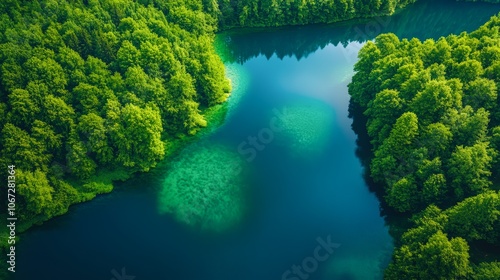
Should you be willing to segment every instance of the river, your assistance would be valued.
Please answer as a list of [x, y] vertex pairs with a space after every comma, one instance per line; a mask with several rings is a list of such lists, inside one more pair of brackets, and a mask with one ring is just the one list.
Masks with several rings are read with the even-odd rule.
[[363, 178], [363, 168], [356, 154], [356, 136], [351, 128], [352, 120], [348, 116], [349, 99], [347, 86], [352, 76], [357, 54], [364, 42], [383, 32], [392, 32], [403, 38], [435, 39], [448, 34], [474, 30], [500, 10], [499, 5], [445, 1], [420, 1], [393, 16], [325, 25], [232, 31], [217, 35], [222, 45], [221, 52], [235, 91], [228, 101], [226, 119], [222, 125], [184, 148], [160, 168], [118, 184], [114, 193], [100, 196], [90, 202], [71, 207], [69, 213], [38, 226], [21, 235], [22, 240], [17, 249], [16, 279], [58, 279], [215, 280], [381, 279], [392, 254], [393, 242], [376, 197], [368, 188]]

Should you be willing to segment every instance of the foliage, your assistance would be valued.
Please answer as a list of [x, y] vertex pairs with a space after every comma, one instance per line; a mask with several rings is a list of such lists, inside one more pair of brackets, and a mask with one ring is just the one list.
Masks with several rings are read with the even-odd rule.
[[[451, 35], [436, 41], [431, 39], [421, 42], [417, 40], [399, 40], [396, 36], [389, 34], [379, 35], [374, 43], [368, 42], [360, 52], [360, 59], [355, 67], [356, 73], [349, 87], [352, 101], [361, 105], [367, 118], [367, 131], [374, 149], [374, 157], [370, 167], [371, 175], [375, 181], [386, 186], [389, 205], [403, 212], [420, 210], [430, 203], [441, 205], [455, 203], [469, 196], [480, 194], [493, 186], [492, 177], [497, 171], [492, 168], [498, 155], [497, 134], [499, 121], [496, 117], [500, 109], [498, 101], [498, 86], [500, 79], [494, 75], [488, 75], [500, 60], [500, 56], [490, 56], [484, 60], [483, 50], [487, 47], [490, 54], [500, 52], [500, 38], [498, 34], [498, 17], [493, 17], [489, 22], [472, 34]], [[429, 165], [432, 161], [439, 164]]]
[[[340, 21], [355, 18], [390, 14], [416, 0], [338, 1], [230, 0], [208, 1], [203, 0], [143, 1], [122, 0], [84, 1], [51, 0], [13, 1], [0, 2], [0, 162], [3, 166], [14, 164], [18, 173], [19, 198], [18, 211], [25, 222], [41, 221], [66, 212], [69, 206], [92, 198], [97, 194], [111, 191], [113, 180], [124, 178], [123, 174], [149, 170], [170, 151], [166, 150], [175, 139], [194, 134], [207, 123], [200, 110], [222, 103], [227, 98], [230, 87], [224, 76], [224, 68], [212, 45], [214, 32], [219, 28], [290, 25]], [[400, 211], [411, 211], [433, 201], [439, 202], [452, 191], [456, 200], [490, 189], [490, 174], [497, 176], [492, 168], [498, 166], [499, 130], [498, 94], [500, 75], [498, 32], [498, 17], [474, 33], [451, 37], [437, 42], [400, 41], [393, 35], [381, 35], [375, 43], [368, 43], [360, 53], [361, 58], [356, 67], [357, 74], [350, 87], [353, 99], [364, 106], [370, 119], [370, 131], [376, 148], [380, 148], [373, 169], [378, 181], [387, 183], [389, 203]], [[422, 252], [432, 252], [436, 247], [459, 264], [467, 264], [466, 247], [458, 237], [449, 240], [443, 233], [430, 238]], [[468, 237], [492, 239], [489, 226]], [[495, 265], [482, 265], [477, 271], [486, 275], [495, 271]], [[435, 273], [436, 277], [465, 275], [466, 270], [451, 274]], [[488, 218], [496, 215], [480, 212]], [[216, 202], [200, 199], [210, 205]], [[3, 200], [0, 207], [7, 208]], [[217, 222], [225, 218], [217, 216]]]
[[221, 28], [225, 29], [233, 27], [260, 27], [269, 26], [300, 25], [316, 23], [328, 23], [362, 17], [367, 17], [377, 15], [389, 15], [395, 12], [396, 9], [401, 8], [417, 0], [383, 0], [369, 1], [339, 0], [315, 1], [311, 0], [299, 1], [275, 0], [218, 0], [217, 10], [211, 14], [219, 14], [219, 24]]
[[[497, 182], [498, 172], [500, 105], [498, 94], [500, 82], [497, 66], [500, 62], [500, 18], [495, 16], [475, 32], [449, 36], [438, 40], [429, 39], [424, 42], [417, 40], [400, 40], [393, 34], [380, 35], [373, 42], [368, 42], [359, 53], [360, 60], [355, 67], [356, 73], [349, 87], [351, 101], [359, 105], [367, 118], [366, 127], [374, 151], [370, 166], [370, 176], [384, 188], [386, 203], [396, 211], [415, 215], [413, 227], [404, 233], [385, 276], [389, 279], [419, 279], [427, 277], [434, 279], [453, 279], [464, 278], [491, 279], [498, 269], [498, 263], [482, 263], [476, 267], [474, 259], [470, 260], [468, 242], [485, 242], [498, 246], [500, 242], [500, 205]], [[438, 207], [446, 207], [443, 212]]]
[[[170, 140], [186, 134], [192, 135], [207, 124], [200, 110], [221, 103], [227, 98], [230, 87], [224, 76], [224, 68], [212, 45], [214, 32], [218, 27], [290, 25], [344, 20], [356, 17], [389, 14], [413, 1], [390, 0], [361, 2], [349, 0], [320, 2], [258, 1], [213, 1], [191, 0], [165, 1], [150, 0], [146, 1], [67, 1], [41, 0], [37, 1], [5, 1], [0, 4], [2, 12], [0, 42], [0, 127], [2, 134], [0, 141], [0, 163], [13, 164], [26, 175], [25, 191], [20, 194], [25, 203], [20, 209], [27, 219], [46, 219], [55, 214], [65, 212], [63, 208], [102, 192], [96, 188], [79, 188], [90, 183], [109, 191], [109, 185], [98, 181], [98, 170], [148, 171], [169, 152], [164, 149]], [[53, 193], [52, 202], [37, 205], [36, 192], [31, 189], [37, 184], [47, 187], [42, 196]], [[478, 95], [476, 103], [491, 101], [492, 95]], [[493, 89], [492, 85], [479, 82], [470, 91], [485, 87]], [[58, 204], [58, 191], [65, 191], [64, 203]]]
[[425, 239], [423, 243], [419, 242], [412, 242], [397, 249], [394, 255], [395, 262], [390, 264], [385, 274], [386, 278], [393, 279], [422, 279], [426, 278], [435, 279], [454, 279], [465, 278], [470, 272], [468, 246], [466, 241], [459, 237], [450, 239], [440, 230]]
[[200, 110], [221, 103], [228, 97], [229, 83], [224, 76], [224, 68], [213, 47], [214, 18], [205, 12], [201, 1], [190, 0], [165, 3], [158, 1], [46, 1], [3, 1], [0, 5], [2, 12], [0, 23], [0, 106], [2, 113], [0, 120], [0, 161], [3, 165], [14, 164], [18, 172], [19, 202], [18, 210], [24, 221], [41, 220], [66, 212], [69, 205], [89, 199], [99, 193], [111, 191], [110, 182], [103, 180], [100, 171], [105, 170], [112, 173], [123, 169], [129, 173], [148, 170], [164, 157], [167, 143], [181, 135], [193, 134], [207, 124]]

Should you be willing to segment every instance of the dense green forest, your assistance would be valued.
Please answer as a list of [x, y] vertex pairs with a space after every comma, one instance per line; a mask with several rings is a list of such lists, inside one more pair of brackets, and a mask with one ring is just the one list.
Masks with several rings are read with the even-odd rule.
[[386, 272], [386, 279], [456, 279], [460, 278], [495, 279], [500, 275], [500, 262], [486, 262], [488, 252], [471, 252], [470, 248], [484, 247], [494, 251], [500, 249], [500, 104], [499, 100], [500, 78], [500, 17], [496, 16], [477, 30], [469, 34], [452, 35], [438, 40], [399, 39], [393, 34], [384, 34], [377, 37], [374, 42], [369, 41], [361, 50], [349, 91], [353, 102], [363, 109], [367, 119], [366, 128], [373, 150], [373, 157], [369, 168], [371, 177], [379, 185], [384, 187], [385, 202], [397, 212], [413, 215], [411, 228], [402, 234], [390, 265]]
[[[258, 21], [267, 14], [249, 14], [248, 18], [238, 24], [225, 24], [232, 17], [241, 19], [245, 17], [239, 9], [247, 10], [245, 2], [188, 0], [170, 1], [136, 1], [122, 0], [94, 1], [12, 1], [0, 2], [0, 65], [0, 161], [3, 166], [16, 165], [17, 213], [24, 223], [21, 228], [66, 212], [69, 205], [91, 199], [97, 194], [111, 191], [113, 180], [126, 178], [128, 174], [138, 171], [148, 171], [169, 153], [172, 143], [186, 135], [192, 135], [207, 123], [202, 110], [225, 101], [230, 90], [229, 82], [224, 76], [224, 67], [213, 46], [214, 33], [219, 26], [237, 26], [272, 25]], [[339, 9], [339, 14], [319, 19], [324, 22], [392, 12], [397, 4], [392, 0], [382, 4], [347, 1], [321, 3]], [[320, 6], [307, 1], [309, 8], [296, 10], [294, 16], [305, 15], [311, 19]], [[277, 25], [314, 22], [291, 19], [287, 16]], [[1, 169], [0, 174], [7, 177], [7, 169]], [[6, 201], [2, 200], [0, 207], [6, 208]], [[279, 6], [281, 10], [289, 7]]]
[[[0, 162], [2, 166], [15, 165], [16, 187], [16, 216], [20, 219], [17, 228], [18, 232], [58, 215], [66, 213], [70, 205], [92, 199], [98, 194], [109, 192], [113, 189], [112, 181], [125, 179], [134, 172], [147, 171], [175, 149], [187, 135], [193, 135], [208, 122], [202, 111], [222, 102], [228, 97], [230, 89], [229, 81], [225, 78], [223, 65], [213, 46], [214, 35], [223, 19], [217, 2], [200, 0], [154, 1], [110, 0], [102, 1], [72, 1], [60, 0], [28, 1], [0, 1]], [[8, 244], [8, 233], [5, 227], [0, 232], [0, 241], [3, 257]], [[1, 199], [0, 204], [1, 209], [7, 209], [7, 200]], [[0, 175], [7, 179], [7, 168], [1, 168]], [[223, 114], [223, 108], [215, 114]]]
[[394, 13], [396, 9], [404, 7], [409, 4], [417, 0], [366, 0], [362, 1], [348, 0], [334, 0], [316, 1], [312, 0], [304, 1], [272, 0], [218, 0], [218, 4], [220, 17], [220, 26], [224, 28], [231, 27], [247, 27], [249, 26], [258, 27], [307, 24], [316, 23], [328, 23], [362, 17], [368, 17], [376, 15], [388, 15]]
[[[496, 13], [491, 5], [484, 5], [479, 15], [477, 11], [473, 12], [462, 13], [459, 21], [455, 21], [457, 6], [460, 10], [464, 3], [453, 3], [455, 7], [444, 8], [438, 13], [434, 13], [437, 4], [430, 1], [422, 1], [410, 8], [399, 11], [397, 15], [391, 16], [360, 19], [344, 24], [314, 24], [291, 28], [277, 28], [278, 32], [271, 32], [267, 29], [229, 30], [223, 32], [217, 36], [216, 44], [220, 46], [218, 50], [224, 61], [243, 63], [261, 54], [270, 59], [273, 55], [280, 59], [287, 57], [294, 57], [299, 60], [306, 58], [312, 53], [329, 45], [340, 46], [345, 46], [354, 41], [361, 43], [374, 39], [378, 34], [391, 32], [395, 33], [398, 37], [411, 38], [415, 37], [424, 40], [430, 38], [429, 30], [435, 30], [440, 34], [459, 34], [465, 30], [469, 30], [470, 26], [480, 26]], [[351, 51], [346, 50], [345, 54], [355, 62], [358, 49]], [[443, 1], [443, 6], [449, 5], [450, 1]], [[453, 24], [448, 23], [453, 19]], [[486, 12], [486, 8], [492, 11]]]
[[[147, 0], [80, 0], [76, 1], [56, 0], [32, 1], [8, 0], [0, 2], [0, 160], [2, 166], [15, 165], [17, 190], [16, 198], [17, 214], [23, 223], [20, 230], [66, 212], [70, 205], [91, 199], [98, 194], [112, 191], [112, 180], [124, 179], [133, 172], [148, 171], [173, 150], [176, 143], [207, 125], [206, 109], [225, 102], [231, 87], [224, 75], [224, 67], [213, 46], [215, 31], [236, 27], [274, 26], [332, 22], [362, 17], [390, 14], [416, 0], [331, 0], [327, 1]], [[439, 233], [452, 237], [453, 246], [466, 245], [465, 241], [483, 240], [498, 244], [498, 211], [498, 193], [491, 192], [499, 165], [498, 154], [500, 139], [498, 97], [499, 77], [498, 18], [471, 35], [450, 36], [437, 42], [399, 41], [392, 35], [381, 36], [375, 44], [369, 43], [362, 52], [352, 90], [354, 100], [367, 108], [374, 147], [380, 151], [373, 164], [374, 178], [388, 187], [388, 202], [399, 211], [421, 210], [431, 203], [446, 210], [431, 207], [415, 222], [421, 226], [428, 221], [440, 225]], [[485, 214], [484, 229], [466, 236], [460, 232], [465, 207], [491, 201], [491, 207], [478, 214]], [[490, 274], [496, 264], [486, 264], [475, 270]], [[403, 267], [397, 260], [389, 271], [395, 275], [403, 275], [395, 267]], [[379, 99], [369, 103], [375, 92], [383, 92]], [[6, 234], [0, 234], [0, 244], [6, 246]], [[7, 168], [1, 168], [0, 176], [7, 178]], [[1, 199], [0, 208], [7, 209], [6, 200]], [[398, 170], [385, 169], [391, 164], [397, 164]], [[425, 195], [413, 194], [425, 187]], [[401, 138], [401, 133], [407, 133], [409, 138]], [[436, 88], [441, 95], [433, 96]], [[422, 91], [416, 102], [411, 101]]]
[[[222, 102], [227, 98], [230, 89], [229, 82], [224, 75], [224, 67], [213, 46], [214, 20], [204, 12], [200, 1], [158, 1], [157, 5], [147, 5], [133, 1], [1, 1], [0, 6], [0, 66], [0, 162], [2, 166], [15, 165], [17, 190], [16, 213], [21, 222], [17, 230], [23, 230], [32, 224], [66, 212], [69, 205], [91, 199], [97, 194], [111, 191], [113, 180], [126, 178], [128, 174], [138, 171], [147, 171], [167, 154], [177, 139], [193, 134], [208, 123], [200, 110]], [[7, 168], [2, 168], [0, 172], [3, 178], [7, 178]], [[0, 205], [1, 209], [7, 209], [7, 201], [2, 199]], [[4, 234], [1, 244], [6, 245]]]

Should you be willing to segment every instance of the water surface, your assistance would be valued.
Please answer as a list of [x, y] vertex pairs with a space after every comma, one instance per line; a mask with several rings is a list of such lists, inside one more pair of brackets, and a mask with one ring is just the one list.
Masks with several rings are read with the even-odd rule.
[[[68, 214], [54, 219], [25, 233], [19, 246], [16, 279], [112, 279], [124, 271], [137, 279], [199, 280], [206, 279], [228, 280], [317, 279], [380, 279], [392, 253], [393, 242], [379, 210], [379, 203], [374, 194], [370, 193], [363, 179], [363, 168], [355, 155], [356, 141], [348, 114], [349, 98], [347, 88], [359, 48], [380, 32], [393, 32], [402, 37], [435, 38], [452, 33], [474, 30], [500, 9], [498, 5], [442, 1], [422, 1], [391, 17], [329, 25], [282, 28], [270, 31], [232, 32], [219, 35], [228, 49], [223, 55], [236, 88], [225, 123], [213, 133], [188, 146], [165, 167], [118, 184], [115, 192], [71, 208]], [[165, 189], [183, 183], [194, 192], [177, 196], [178, 203], [172, 204], [164, 200]], [[321, 261], [315, 253], [317, 247], [328, 241], [337, 244], [330, 251], [320, 247]], [[198, 211], [176, 210], [191, 203]], [[226, 184], [242, 188], [225, 193]], [[190, 174], [181, 183], [175, 174]], [[250, 143], [253, 136], [260, 140], [256, 147]], [[203, 158], [192, 160], [195, 154], [207, 154]], [[208, 182], [201, 187], [195, 183]], [[214, 203], [218, 198], [225, 203]]]

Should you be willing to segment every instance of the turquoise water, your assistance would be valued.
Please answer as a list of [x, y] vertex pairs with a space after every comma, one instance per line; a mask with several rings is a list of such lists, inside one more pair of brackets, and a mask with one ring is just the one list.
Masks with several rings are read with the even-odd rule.
[[380, 211], [379, 202], [366, 186], [360, 161], [356, 156], [356, 137], [351, 128], [352, 120], [348, 118], [349, 97], [347, 92], [357, 52], [365, 40], [373, 38], [378, 32], [394, 32], [403, 37], [433, 38], [476, 28], [500, 10], [498, 5], [463, 3], [450, 6], [448, 2], [425, 1], [408, 8], [393, 17], [331, 25], [283, 28], [271, 31], [235, 32], [221, 34], [230, 54], [226, 61], [235, 90], [229, 101], [229, 108], [225, 123], [212, 133], [191, 144], [172, 159], [168, 165], [119, 184], [116, 191], [72, 208], [68, 214], [54, 219], [23, 234], [18, 250], [16, 279], [120, 279], [123, 271], [137, 279], [195, 280], [350, 279], [380, 279], [392, 253], [393, 242]]

